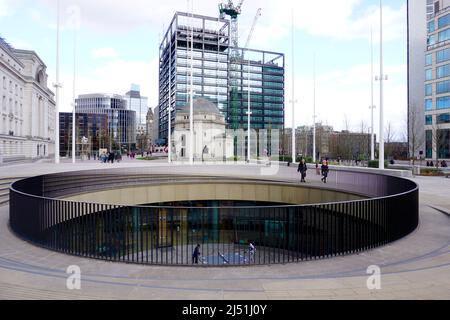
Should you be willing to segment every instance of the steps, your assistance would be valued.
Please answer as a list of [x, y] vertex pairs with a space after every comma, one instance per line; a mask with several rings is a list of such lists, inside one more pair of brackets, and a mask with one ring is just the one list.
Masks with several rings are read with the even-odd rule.
[[11, 184], [20, 179], [18, 178], [0, 178], [0, 206], [4, 206], [9, 204], [9, 189]]

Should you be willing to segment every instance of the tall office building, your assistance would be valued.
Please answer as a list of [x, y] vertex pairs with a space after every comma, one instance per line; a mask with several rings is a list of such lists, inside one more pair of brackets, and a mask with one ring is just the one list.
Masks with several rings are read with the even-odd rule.
[[[447, 43], [446, 37], [448, 27], [441, 18], [449, 13], [450, 0], [408, 0], [408, 120], [408, 130], [409, 152], [411, 157], [418, 157], [422, 151], [424, 157], [428, 159], [436, 158], [438, 146], [432, 142], [438, 140], [433, 128], [445, 126], [442, 122], [446, 116], [438, 116], [440, 110], [444, 110], [446, 93], [441, 88], [445, 83], [445, 70], [447, 63], [445, 58]], [[439, 131], [439, 135], [445, 136], [443, 132]]]
[[47, 67], [38, 55], [33, 51], [15, 49], [0, 36], [0, 163], [5, 163], [49, 157], [54, 155], [55, 143], [55, 107], [54, 94], [48, 87]]
[[145, 134], [146, 130], [146, 118], [149, 106], [148, 105], [148, 97], [141, 96], [140, 89], [140, 85], [133, 84], [130, 91], [125, 94], [124, 98], [127, 102], [128, 109], [136, 112], [136, 132], [139, 134]]
[[127, 108], [127, 102], [121, 95], [97, 94], [90, 94], [86, 95], [80, 95], [76, 101], [76, 113], [97, 114], [103, 114], [107, 115], [108, 127], [108, 137], [110, 141], [110, 145], [107, 149], [122, 150], [134, 150], [136, 147], [136, 112]]
[[424, 107], [425, 113], [425, 154], [427, 159], [450, 159], [450, 0], [448, 1], [434, 1], [434, 13], [427, 22], [427, 49], [425, 55], [425, 65], [424, 69], [425, 79], [425, 103]]
[[[248, 107], [248, 95], [250, 90], [251, 102], [251, 127], [257, 129], [284, 129], [284, 54], [257, 50], [231, 47], [230, 30], [230, 22], [225, 19], [182, 13], [177, 12], [174, 17], [160, 46], [159, 105], [159, 111], [156, 115], [159, 120], [159, 138], [167, 140], [168, 135], [169, 95], [172, 109], [172, 131], [177, 111], [190, 101], [191, 77], [191, 62], [193, 69], [193, 97], [202, 97], [214, 103], [225, 117], [229, 129], [246, 129], [248, 125], [247, 111]], [[193, 47], [192, 53], [193, 59], [191, 59], [191, 47]]]

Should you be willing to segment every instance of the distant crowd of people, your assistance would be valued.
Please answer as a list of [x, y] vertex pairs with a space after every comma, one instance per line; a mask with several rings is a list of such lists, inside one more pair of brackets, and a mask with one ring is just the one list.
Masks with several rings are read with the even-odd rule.
[[122, 156], [120, 152], [105, 152], [100, 155], [99, 159], [101, 163], [112, 163], [112, 165], [115, 161], [119, 163], [122, 159]]
[[[447, 168], [448, 166], [447, 162], [444, 160], [440, 162], [437, 162], [437, 167]], [[435, 167], [435, 165], [433, 161], [427, 161], [426, 166], [429, 167]]]

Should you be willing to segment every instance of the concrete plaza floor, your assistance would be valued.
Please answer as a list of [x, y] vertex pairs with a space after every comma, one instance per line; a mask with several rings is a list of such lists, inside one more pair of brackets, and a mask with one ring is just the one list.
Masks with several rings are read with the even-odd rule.
[[[425, 299], [450, 299], [450, 199], [450, 179], [417, 177], [413, 179], [420, 185], [420, 226], [413, 234], [390, 245], [360, 254], [294, 264], [250, 267], [212, 268], [168, 267], [146, 266], [112, 263], [69, 256], [36, 247], [17, 238], [10, 230], [8, 224], [8, 206], [0, 207], [0, 299], [174, 299], [178, 300], [241, 299], [245, 300], [262, 299]], [[125, 161], [119, 164], [99, 164], [93, 161], [75, 164], [65, 163], [58, 165], [48, 163], [21, 165], [0, 168], [0, 177], [25, 177], [47, 173], [106, 168], [145, 167], [152, 173], [189, 173], [255, 177], [261, 173], [261, 167], [236, 165], [216, 166], [169, 166], [162, 162]], [[66, 268], [74, 264], [81, 268], [81, 290], [70, 291], [66, 287]], [[366, 283], [368, 279], [367, 268], [372, 265], [381, 267], [381, 290], [369, 290]], [[298, 180], [296, 168], [281, 167], [276, 174], [277, 179]], [[319, 179], [310, 169], [308, 179], [310, 185], [320, 185]], [[333, 187], [332, 177], [329, 186]]]

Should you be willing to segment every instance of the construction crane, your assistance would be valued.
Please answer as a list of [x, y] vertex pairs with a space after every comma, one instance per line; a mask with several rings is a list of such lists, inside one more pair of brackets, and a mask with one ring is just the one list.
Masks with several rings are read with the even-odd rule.
[[231, 40], [231, 47], [237, 48], [239, 40], [238, 23], [238, 18], [242, 11], [242, 6], [245, 0], [240, 0], [239, 5], [235, 6], [232, 0], [228, 0], [228, 2], [219, 4], [220, 17], [223, 19], [227, 16], [230, 16], [231, 24], [230, 23], [231, 32], [230, 36]]
[[254, 30], [259, 17], [261, 16], [262, 10], [263, 9], [259, 8], [254, 19], [251, 29], [246, 42], [245, 49], [248, 49], [249, 44], [253, 35]]

